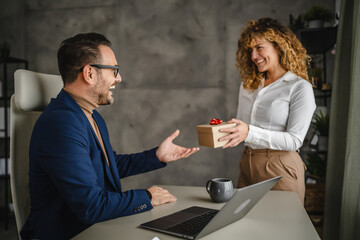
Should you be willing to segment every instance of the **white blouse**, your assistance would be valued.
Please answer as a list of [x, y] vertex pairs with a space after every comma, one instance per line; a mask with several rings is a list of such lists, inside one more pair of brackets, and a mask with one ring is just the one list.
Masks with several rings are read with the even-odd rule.
[[306, 134], [310, 125], [312, 117], [316, 107], [312, 85], [307, 81], [289, 71], [279, 79], [263, 88], [264, 81], [258, 89], [251, 91], [245, 90], [241, 83], [239, 95], [237, 115], [237, 119], [241, 120], [249, 125], [249, 132], [244, 144], [254, 149], [265, 149], [267, 148], [276, 150], [295, 151], [301, 147]]

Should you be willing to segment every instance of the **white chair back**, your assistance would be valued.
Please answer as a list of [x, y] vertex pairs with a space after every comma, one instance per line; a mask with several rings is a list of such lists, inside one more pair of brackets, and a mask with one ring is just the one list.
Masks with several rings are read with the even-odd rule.
[[40, 114], [46, 107], [52, 98], [56, 97], [63, 86], [62, 78], [57, 75], [39, 73], [27, 70], [17, 70], [14, 75], [14, 94], [11, 98], [10, 105], [10, 174], [11, 190], [15, 215], [18, 233], [19, 234], [29, 215], [30, 211], [29, 176], [29, 147], [30, 139], [33, 127]]

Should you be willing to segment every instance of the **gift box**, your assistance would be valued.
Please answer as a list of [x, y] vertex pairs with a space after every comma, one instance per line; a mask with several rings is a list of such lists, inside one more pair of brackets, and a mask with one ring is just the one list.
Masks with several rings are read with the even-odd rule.
[[222, 137], [230, 134], [231, 133], [219, 132], [220, 129], [233, 127], [237, 125], [236, 123], [221, 123], [219, 124], [213, 125], [209, 124], [205, 124], [196, 126], [197, 131], [198, 135], [199, 145], [202, 146], [206, 146], [214, 148], [221, 147], [225, 145], [228, 141], [218, 141], [218, 139]]

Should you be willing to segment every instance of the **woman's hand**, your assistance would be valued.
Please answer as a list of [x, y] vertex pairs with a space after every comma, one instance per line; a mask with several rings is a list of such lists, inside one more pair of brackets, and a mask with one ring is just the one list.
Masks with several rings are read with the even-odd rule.
[[219, 141], [224, 141], [231, 140], [223, 146], [223, 150], [225, 148], [231, 147], [235, 147], [240, 143], [245, 140], [248, 134], [249, 130], [249, 125], [245, 123], [240, 120], [236, 119], [232, 119], [226, 123], [235, 123], [237, 124], [235, 127], [225, 128], [218, 130], [221, 132], [226, 132], [231, 133], [228, 135], [220, 138]]

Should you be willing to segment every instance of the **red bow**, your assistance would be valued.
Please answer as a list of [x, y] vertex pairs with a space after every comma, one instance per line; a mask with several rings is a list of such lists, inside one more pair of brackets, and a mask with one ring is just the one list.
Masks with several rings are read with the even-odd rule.
[[213, 118], [212, 120], [211, 118], [210, 125], [217, 125], [223, 122], [222, 120], [216, 118]]

